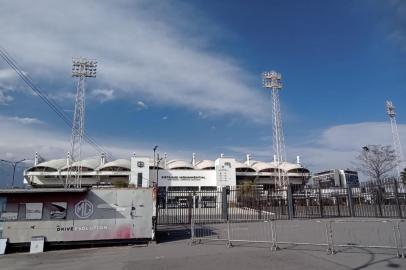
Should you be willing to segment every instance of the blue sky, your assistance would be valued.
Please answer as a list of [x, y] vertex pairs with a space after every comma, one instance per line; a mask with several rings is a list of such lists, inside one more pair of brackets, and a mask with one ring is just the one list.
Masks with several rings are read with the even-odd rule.
[[[299, 154], [304, 164], [314, 171], [332, 167], [350, 167], [359, 148], [366, 144], [391, 144], [391, 136], [384, 105], [385, 99], [391, 99], [396, 106], [403, 145], [406, 135], [406, 3], [400, 0], [328, 1], [323, 0], [299, 1], [202, 1], [41, 1], [0, 1], [1, 44], [46, 93], [59, 103], [71, 117], [76, 84], [70, 76], [71, 58], [78, 55], [99, 60], [98, 77], [87, 83], [86, 131], [116, 157], [129, 157], [134, 152], [141, 155], [150, 155], [155, 144], [159, 144], [161, 153], [167, 152], [170, 158], [190, 158], [194, 151], [199, 158], [215, 159], [221, 152], [242, 160], [247, 152], [252, 154], [254, 159], [271, 160], [272, 152], [270, 94], [261, 87], [261, 71], [274, 69], [282, 73], [284, 86], [280, 94], [284, 129], [288, 160], [293, 161]], [[7, 159], [32, 158], [36, 150], [46, 158], [62, 157], [69, 149], [70, 131], [37, 96], [32, 94], [3, 61], [0, 61], [0, 156]], [[87, 145], [86, 153], [89, 157], [98, 153]]]

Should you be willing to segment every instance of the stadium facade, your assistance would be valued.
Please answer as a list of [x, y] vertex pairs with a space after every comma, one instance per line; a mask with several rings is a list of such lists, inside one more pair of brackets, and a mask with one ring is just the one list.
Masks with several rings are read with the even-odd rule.
[[324, 188], [337, 187], [345, 188], [348, 186], [355, 187], [359, 187], [359, 181], [358, 172], [353, 170], [347, 169], [333, 169], [315, 173], [308, 183], [316, 187]]
[[129, 159], [119, 159], [108, 162], [103, 154], [99, 157], [87, 159], [70, 164], [70, 158], [57, 159], [40, 162], [35, 157], [35, 165], [24, 172], [24, 183], [34, 187], [63, 187], [69, 172], [75, 174], [79, 165], [81, 169], [81, 183], [82, 187], [114, 185], [120, 181], [136, 187], [147, 187], [156, 186], [170, 190], [202, 190], [215, 187], [240, 185], [246, 182], [270, 188], [274, 186], [280, 171], [288, 177], [291, 185], [304, 186], [310, 178], [310, 172], [299, 163], [292, 163], [284, 162], [279, 165], [275, 162], [267, 162], [251, 160], [248, 155], [246, 161], [238, 161], [234, 158], [221, 156], [214, 160], [196, 160], [194, 154], [191, 162], [179, 159], [173, 160], [164, 159], [159, 164], [149, 157], [133, 156]]

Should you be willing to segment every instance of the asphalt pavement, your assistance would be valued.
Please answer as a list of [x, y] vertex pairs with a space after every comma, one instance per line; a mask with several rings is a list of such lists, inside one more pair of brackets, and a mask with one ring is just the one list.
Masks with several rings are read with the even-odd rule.
[[[272, 251], [269, 243], [246, 243], [237, 241], [228, 249], [225, 241], [210, 241], [204, 240], [199, 244], [191, 245], [190, 236], [190, 230], [188, 226], [175, 226], [159, 227], [159, 244], [153, 242], [145, 245], [137, 245], [49, 251], [39, 254], [17, 253], [0, 256], [0, 270], [7, 270], [30, 269], [69, 270], [94, 269], [101, 270], [108, 269], [121, 270], [180, 269], [196, 270], [213, 269], [235, 270], [244, 269], [276, 269], [281, 270], [302, 269], [406, 269], [406, 258], [399, 258], [394, 249], [355, 247], [355, 244], [394, 246], [393, 231], [393, 226], [397, 221], [373, 220], [369, 219], [358, 221], [351, 218], [342, 222], [336, 220], [333, 226], [335, 246], [337, 244], [337, 253], [333, 255], [327, 254], [326, 246], [296, 245], [290, 243], [281, 244], [279, 250]], [[294, 220], [292, 221], [278, 221], [276, 228], [279, 242], [287, 241], [325, 243], [325, 227], [327, 220]], [[269, 231], [269, 223], [237, 223], [231, 225], [231, 236], [236, 239], [251, 239], [255, 235], [266, 236]], [[406, 224], [402, 223], [400, 229], [403, 237], [406, 233]]]
[[5, 270], [30, 269], [52, 270], [93, 269], [101, 270], [108, 269], [138, 270], [163, 269], [191, 269], [196, 270], [211, 269], [231, 269], [235, 270], [244, 269], [347, 269], [406, 269], [406, 259], [399, 258], [387, 250], [373, 250], [362, 248], [347, 248], [334, 255], [328, 255], [323, 248], [313, 247], [288, 247], [272, 252], [268, 245], [242, 244], [228, 248], [221, 242], [210, 242], [191, 246], [189, 240], [178, 240], [157, 244], [81, 249], [50, 251], [38, 254], [17, 253], [0, 256], [0, 269]]

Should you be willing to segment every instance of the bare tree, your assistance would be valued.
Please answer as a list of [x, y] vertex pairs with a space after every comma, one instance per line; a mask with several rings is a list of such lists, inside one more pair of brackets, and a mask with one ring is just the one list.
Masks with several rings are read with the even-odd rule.
[[405, 167], [401, 173], [401, 178], [403, 183], [406, 184], [406, 169]]
[[396, 167], [398, 163], [396, 153], [391, 146], [373, 145], [369, 145], [363, 147], [361, 151], [357, 157], [357, 170], [367, 175], [370, 179], [379, 183], [386, 178], [393, 176], [393, 171]]

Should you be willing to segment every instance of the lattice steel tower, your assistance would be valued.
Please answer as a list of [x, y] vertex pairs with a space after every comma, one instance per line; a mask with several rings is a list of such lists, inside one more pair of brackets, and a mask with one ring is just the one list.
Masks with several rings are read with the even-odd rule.
[[398, 129], [397, 127], [396, 116], [395, 108], [392, 102], [393, 101], [386, 101], [386, 105], [387, 113], [390, 119], [393, 141], [394, 149], [398, 158], [398, 164], [397, 168], [398, 172], [398, 176], [400, 176], [400, 173], [402, 169], [401, 166], [402, 165], [404, 161], [404, 157], [400, 140]]
[[81, 157], [82, 144], [84, 133], [85, 109], [85, 80], [89, 77], [94, 78], [96, 75], [97, 61], [84, 58], [74, 58], [72, 68], [72, 77], [78, 78], [74, 112], [72, 125], [71, 146], [70, 158], [72, 163], [78, 161], [78, 165], [74, 167], [72, 166], [69, 167], [65, 185], [67, 187], [81, 187], [81, 174], [82, 170]]
[[282, 88], [281, 78], [281, 74], [274, 71], [268, 72], [263, 72], [263, 88], [271, 89], [272, 95], [272, 108], [273, 130], [273, 141], [274, 159], [278, 166], [278, 176], [277, 187], [285, 187], [289, 184], [287, 175], [281, 170], [281, 166], [284, 161], [286, 156], [283, 132], [281, 115], [279, 97], [279, 92]]

